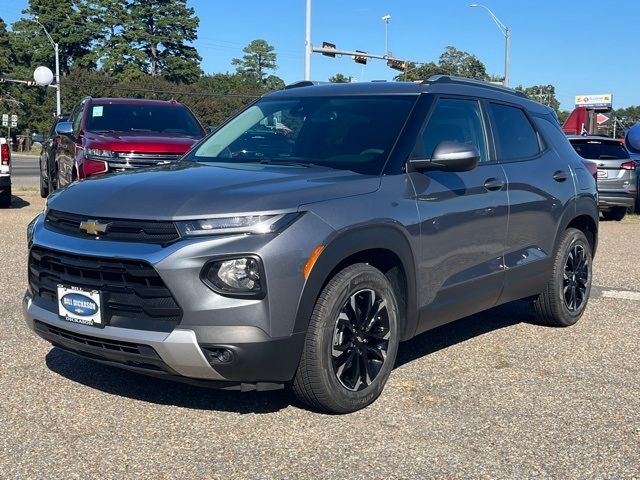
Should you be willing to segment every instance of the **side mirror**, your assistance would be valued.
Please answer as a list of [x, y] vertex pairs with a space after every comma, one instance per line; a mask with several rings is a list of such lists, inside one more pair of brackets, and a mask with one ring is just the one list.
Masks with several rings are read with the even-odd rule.
[[59, 135], [66, 135], [68, 136], [73, 134], [73, 124], [70, 122], [59, 122], [56, 126], [55, 132]]
[[431, 159], [413, 159], [409, 161], [411, 165], [416, 171], [429, 170], [436, 170], [452, 172], [461, 172], [473, 170], [477, 165], [480, 159], [480, 155], [477, 149], [473, 146], [468, 144], [452, 141], [442, 141], [436, 146]]

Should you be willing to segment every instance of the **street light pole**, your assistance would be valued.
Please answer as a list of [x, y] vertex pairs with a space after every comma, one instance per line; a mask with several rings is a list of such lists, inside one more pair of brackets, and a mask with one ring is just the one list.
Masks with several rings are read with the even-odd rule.
[[47, 30], [43, 24], [38, 21], [37, 17], [33, 17], [32, 21], [38, 24], [44, 31], [49, 41], [54, 48], [55, 56], [55, 74], [56, 102], [56, 111], [58, 118], [61, 114], [61, 89], [60, 82], [59, 59], [59, 47], [58, 43], [54, 42], [52, 38]]
[[505, 37], [505, 66], [503, 86], [509, 86], [510, 53], [510, 48], [511, 32], [510, 27], [507, 26], [497, 18], [497, 16], [487, 7], [481, 4], [471, 4], [470, 7], [477, 8], [481, 8], [485, 9], [496, 24], [501, 32]]
[[384, 16], [383, 15], [382, 19], [385, 23], [385, 53], [388, 57], [389, 55], [388, 42], [388, 37], [389, 27], [391, 16], [388, 14]]
[[306, 0], [306, 17], [305, 48], [304, 71], [304, 80], [311, 80], [311, 55], [312, 51], [311, 38], [311, 0]]

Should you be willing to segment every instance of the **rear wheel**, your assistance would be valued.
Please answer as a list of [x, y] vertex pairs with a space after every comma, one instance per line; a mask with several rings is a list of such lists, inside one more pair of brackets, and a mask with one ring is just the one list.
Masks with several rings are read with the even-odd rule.
[[534, 311], [541, 322], [553, 326], [570, 326], [576, 323], [582, 315], [587, 304], [590, 293], [592, 274], [592, 253], [590, 244], [582, 231], [570, 227], [563, 233], [554, 257], [552, 276], [542, 293], [534, 301]]
[[621, 221], [625, 216], [628, 210], [624, 207], [612, 207], [610, 210], [604, 211], [602, 213], [605, 220], [616, 221]]
[[11, 203], [12, 194], [11, 190], [11, 186], [9, 184], [9, 186], [1, 190], [0, 191], [0, 208], [6, 208], [10, 207]]
[[399, 341], [397, 302], [392, 288], [386, 277], [378, 270], [366, 264], [355, 264], [344, 269], [334, 276], [320, 294], [312, 314], [300, 363], [293, 382], [293, 391], [300, 400], [315, 408], [336, 413], [348, 413], [366, 407], [375, 401], [381, 393], [395, 363]]

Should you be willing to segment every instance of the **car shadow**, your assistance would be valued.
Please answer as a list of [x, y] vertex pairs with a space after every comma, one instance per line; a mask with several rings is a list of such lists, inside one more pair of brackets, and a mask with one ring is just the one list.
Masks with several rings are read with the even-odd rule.
[[[265, 392], [247, 392], [216, 390], [148, 376], [94, 362], [55, 347], [46, 355], [46, 364], [50, 370], [70, 380], [107, 393], [156, 404], [201, 410], [214, 410], [247, 414], [274, 413], [291, 405], [304, 408], [288, 389]], [[400, 345], [395, 369], [430, 354], [490, 332], [524, 322], [535, 323], [535, 319], [527, 302], [514, 302], [471, 316], [424, 333]]]
[[18, 209], [26, 207], [28, 207], [31, 203], [18, 196], [12, 195], [10, 209]]

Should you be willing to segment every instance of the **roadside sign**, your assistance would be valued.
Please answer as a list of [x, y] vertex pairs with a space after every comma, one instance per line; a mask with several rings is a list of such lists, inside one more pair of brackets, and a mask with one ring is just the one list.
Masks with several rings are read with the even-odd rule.
[[3, 127], [7, 127], [8, 125], [9, 118], [8, 114], [3, 114], [2, 117], [2, 125]]
[[11, 127], [13, 128], [17, 127], [17, 122], [13, 121], [11, 123]]
[[581, 95], [575, 96], [575, 107], [609, 108], [613, 107], [612, 106], [612, 94], [596, 94], [592, 95]]
[[610, 117], [600, 113], [598, 113], [596, 117], [596, 122], [597, 120], [598, 125], [600, 125], [608, 121], [609, 121]]
[[11, 121], [13, 122], [17, 122], [18, 118], [19, 117], [15, 114], [12, 114], [11, 117]]

